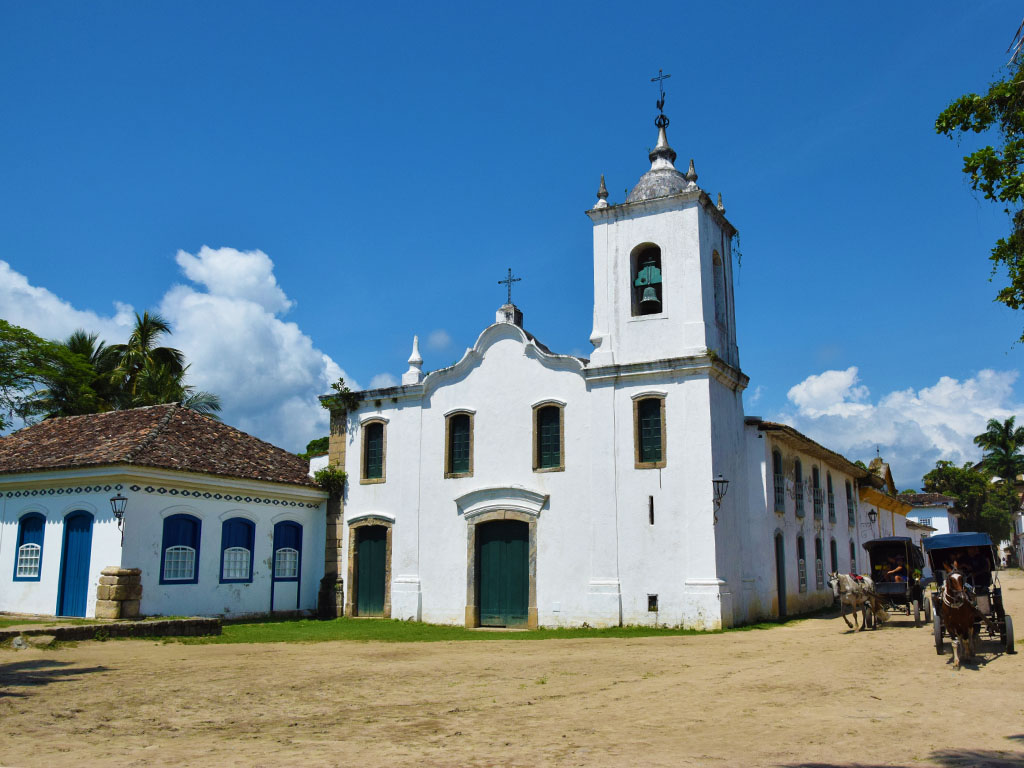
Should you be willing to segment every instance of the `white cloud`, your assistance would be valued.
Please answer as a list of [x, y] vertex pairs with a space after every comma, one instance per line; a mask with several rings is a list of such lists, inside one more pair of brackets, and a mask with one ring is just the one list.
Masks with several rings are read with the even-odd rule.
[[374, 376], [370, 381], [369, 387], [372, 389], [393, 387], [398, 385], [398, 378], [389, 373], [381, 373]]
[[227, 247], [216, 249], [202, 246], [198, 254], [193, 255], [179, 249], [175, 259], [187, 278], [206, 287], [211, 294], [227, 297], [245, 299], [255, 303], [271, 313], [282, 313], [288, 311], [293, 304], [278, 285], [273, 272], [273, 264], [270, 258], [261, 250], [241, 251]]
[[428, 336], [426, 342], [426, 347], [431, 350], [436, 351], [443, 351], [449, 348], [452, 342], [450, 335], [444, 329], [438, 329], [431, 332]]
[[745, 392], [745, 396], [744, 401], [745, 407], [752, 407], [760, 401], [763, 395], [764, 389], [763, 385], [758, 385], [751, 391]]
[[112, 343], [119, 343], [127, 340], [128, 331], [134, 322], [134, 311], [131, 305], [116, 302], [114, 306], [115, 312], [111, 317], [103, 317], [91, 311], [78, 310], [46, 289], [31, 285], [25, 276], [13, 270], [7, 262], [0, 260], [0, 316], [12, 324], [29, 329], [34, 333], [47, 339], [62, 339], [77, 329], [84, 328], [91, 332], [99, 333], [102, 338]]
[[809, 377], [789, 390], [788, 398], [796, 410], [788, 409], [773, 418], [790, 424], [824, 445], [853, 459], [870, 460], [878, 446], [884, 459], [889, 462], [898, 486], [919, 488], [922, 476], [941, 458], [960, 464], [980, 459], [980, 450], [973, 443], [974, 436], [983, 432], [988, 418], [1004, 419], [1024, 412], [1024, 404], [1014, 402], [1013, 385], [1019, 374], [1015, 371], [980, 370], [975, 376], [960, 381], [946, 376], [930, 387], [892, 391], [872, 402], [868, 388], [858, 384], [857, 367], [843, 371], [831, 370]]
[[[318, 349], [296, 324], [278, 317], [293, 304], [276, 283], [271, 259], [261, 251], [243, 252], [228, 248], [214, 249], [204, 247], [195, 255], [180, 251], [176, 258], [186, 277], [200, 284], [171, 286], [157, 309], [171, 323], [174, 333], [164, 343], [182, 349], [190, 363], [189, 382], [199, 389], [219, 394], [223, 407], [221, 416], [225, 422], [289, 450], [301, 450], [310, 439], [328, 433], [328, 413], [320, 407], [317, 396], [330, 392], [329, 385], [343, 375], [353, 390], [360, 389], [333, 360]], [[59, 338], [82, 326], [109, 342], [124, 342], [134, 319], [131, 306], [119, 305], [111, 318], [76, 309], [47, 290], [30, 285], [25, 277], [0, 261], [0, 301], [4, 319], [47, 337]]]

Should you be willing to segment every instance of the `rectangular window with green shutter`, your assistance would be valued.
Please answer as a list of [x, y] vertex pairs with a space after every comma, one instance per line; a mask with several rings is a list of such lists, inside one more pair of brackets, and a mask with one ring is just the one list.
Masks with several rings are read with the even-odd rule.
[[471, 452], [470, 439], [471, 435], [470, 416], [464, 413], [451, 415], [449, 426], [449, 465], [448, 470], [449, 474], [462, 474], [471, 472]]
[[363, 478], [367, 480], [379, 480], [384, 478], [384, 424], [380, 422], [372, 422], [364, 425], [364, 447]]
[[537, 469], [556, 469], [562, 466], [561, 425], [561, 409], [555, 405], [550, 405], [539, 408], [536, 415], [537, 450]]
[[652, 466], [663, 465], [664, 460], [662, 398], [651, 397], [640, 400], [636, 403], [637, 435], [638, 444], [637, 451], [637, 461], [639, 465], [647, 465]]

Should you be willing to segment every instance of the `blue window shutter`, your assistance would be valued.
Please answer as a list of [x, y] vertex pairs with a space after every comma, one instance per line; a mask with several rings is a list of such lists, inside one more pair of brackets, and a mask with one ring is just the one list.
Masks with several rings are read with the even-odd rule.
[[[191, 584], [198, 583], [198, 579], [200, 559], [200, 544], [201, 522], [198, 518], [187, 514], [175, 514], [164, 519], [160, 579], [160, 584]], [[164, 562], [167, 550], [175, 546], [187, 546], [195, 550], [195, 563], [192, 579], [164, 581]]]
[[[15, 553], [14, 574], [14, 580], [21, 581], [39, 581], [41, 577], [45, 518], [41, 513], [30, 513], [23, 516], [19, 521], [17, 544]], [[37, 568], [35, 574], [31, 576], [18, 576], [19, 555], [23, 545], [35, 545], [39, 547]]]
[[[221, 582], [251, 582], [253, 565], [254, 553], [255, 525], [250, 520], [243, 518], [232, 518], [223, 522], [221, 547], [220, 578]], [[249, 550], [249, 566], [248, 573], [245, 578], [235, 579], [224, 579], [224, 551], [233, 547], [240, 547]]]

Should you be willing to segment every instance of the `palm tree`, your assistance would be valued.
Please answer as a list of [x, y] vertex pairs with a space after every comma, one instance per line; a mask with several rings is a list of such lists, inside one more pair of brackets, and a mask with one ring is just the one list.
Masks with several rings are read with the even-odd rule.
[[140, 374], [148, 367], [153, 366], [165, 367], [170, 376], [185, 372], [184, 354], [179, 350], [174, 348], [157, 346], [157, 342], [162, 335], [171, 333], [170, 324], [158, 314], [146, 311], [140, 317], [137, 312], [135, 325], [126, 344], [113, 345], [111, 348], [117, 357], [117, 365], [112, 374], [112, 379], [117, 387], [127, 399], [129, 404], [124, 407], [132, 407], [131, 402], [135, 398]]
[[176, 403], [215, 419], [220, 420], [216, 414], [222, 409], [219, 397], [215, 394], [204, 391], [196, 391], [194, 387], [185, 383], [185, 375], [190, 365], [179, 370], [166, 365], [151, 362], [141, 370], [136, 380], [136, 391], [128, 407], [137, 407], [167, 403]]
[[982, 466], [993, 474], [1002, 478], [1012, 480], [1024, 472], [1024, 457], [1020, 452], [1024, 445], [1024, 426], [1015, 428], [1015, 417], [1011, 416], [1002, 422], [994, 418], [988, 419], [986, 431], [974, 438], [974, 443], [982, 448], [984, 452]]
[[57, 356], [52, 367], [39, 379], [42, 386], [28, 405], [28, 413], [46, 418], [86, 414], [112, 410], [115, 406], [117, 392], [111, 382], [111, 374], [116, 364], [116, 357], [102, 341], [98, 341], [98, 335], [78, 329], [63, 341], [56, 343]]

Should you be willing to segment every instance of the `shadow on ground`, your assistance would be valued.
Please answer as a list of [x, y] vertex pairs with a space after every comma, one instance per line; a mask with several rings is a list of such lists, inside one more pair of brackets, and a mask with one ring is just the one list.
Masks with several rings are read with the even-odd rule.
[[37, 687], [64, 681], [83, 674], [106, 671], [106, 667], [101, 666], [91, 667], [75, 667], [72, 662], [38, 659], [0, 664], [0, 698], [7, 696], [24, 696], [24, 694], [9, 690], [11, 688]]
[[[919, 762], [915, 761], [915, 766], [928, 765], [939, 766], [943, 768], [1024, 768], [1024, 753], [989, 750], [939, 750], [929, 755], [926, 761]], [[911, 766], [887, 763], [787, 763], [785, 768], [912, 768]], [[1024, 735], [1016, 735], [1008, 738], [1019, 740], [1024, 739]]]

